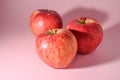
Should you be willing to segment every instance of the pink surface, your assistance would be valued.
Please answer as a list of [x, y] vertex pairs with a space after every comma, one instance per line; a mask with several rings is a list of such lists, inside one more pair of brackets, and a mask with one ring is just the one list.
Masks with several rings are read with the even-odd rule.
[[[120, 69], [120, 36], [120, 15], [119, 17], [120, 11], [120, 4], [119, 6], [120, 1], [118, 0], [113, 0], [109, 1], [105, 0], [98, 0], [100, 1], [94, 0], [60, 0], [62, 1], [54, 0], [49, 0], [51, 1], [45, 0], [0, 0], [0, 80], [120, 80], [120, 75], [119, 77]], [[100, 46], [92, 54], [84, 56], [80, 55], [77, 55], [75, 59], [69, 67], [70, 68], [64, 69], [54, 69], [48, 66], [40, 60], [37, 54], [36, 55], [35, 42], [35, 38], [31, 32], [29, 26], [29, 20], [31, 13], [35, 10], [40, 8], [46, 8], [55, 10], [59, 12], [62, 17], [64, 22], [64, 26], [66, 25], [68, 21], [79, 16], [90, 16], [95, 18], [99, 20], [101, 23], [103, 27], [104, 31], [104, 37], [102, 42]]]

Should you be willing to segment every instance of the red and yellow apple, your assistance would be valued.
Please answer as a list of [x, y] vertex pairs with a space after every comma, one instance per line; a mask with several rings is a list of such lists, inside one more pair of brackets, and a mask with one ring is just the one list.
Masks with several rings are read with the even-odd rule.
[[75, 19], [71, 21], [67, 24], [67, 29], [73, 32], [73, 33], [76, 37], [78, 44], [78, 52], [81, 54], [89, 54], [95, 50], [101, 42], [103, 37], [103, 31], [102, 27], [99, 22], [95, 19], [90, 17], [80, 17], [82, 18]]
[[54, 68], [66, 68], [73, 60], [77, 52], [77, 42], [76, 38], [72, 32], [66, 29], [52, 29], [47, 31], [43, 33], [42, 33], [38, 36], [37, 37], [36, 42], [36, 46], [38, 54], [41, 60], [47, 64], [48, 65]]
[[32, 33], [36, 36], [37, 36], [41, 33], [50, 29], [61, 28], [62, 28], [63, 24], [61, 17], [58, 13], [59, 12], [57, 12], [53, 10], [43, 9], [39, 9], [34, 11], [33, 11], [32, 15], [30, 17], [30, 26]]

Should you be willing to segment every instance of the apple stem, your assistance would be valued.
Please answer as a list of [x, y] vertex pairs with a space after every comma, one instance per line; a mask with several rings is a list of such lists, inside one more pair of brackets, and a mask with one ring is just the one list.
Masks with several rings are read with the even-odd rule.
[[78, 23], [79, 22], [82, 24], [86, 24], [85, 20], [86, 22], [86, 18], [84, 17], [82, 17], [78, 19]]
[[45, 13], [49, 13], [49, 9], [40, 9], [40, 11], [43, 11]]

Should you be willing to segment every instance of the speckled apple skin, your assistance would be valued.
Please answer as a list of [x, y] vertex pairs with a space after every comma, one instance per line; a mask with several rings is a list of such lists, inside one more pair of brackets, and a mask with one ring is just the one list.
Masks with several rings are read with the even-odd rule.
[[33, 11], [33, 12], [30, 17], [30, 26], [32, 33], [36, 36], [37, 36], [41, 33], [50, 29], [61, 28], [62, 28], [63, 24], [61, 17], [55, 10], [41, 9], [40, 9]]
[[83, 54], [90, 54], [91, 53], [98, 47], [102, 40], [103, 36], [103, 31], [102, 27], [99, 22], [95, 19], [90, 17], [88, 17], [87, 16], [86, 21], [85, 23], [87, 24], [82, 24], [77, 20], [79, 19], [75, 19], [68, 23], [67, 25], [67, 29], [71, 30], [76, 37], [77, 38], [78, 46], [78, 53]]
[[39, 56], [42, 60], [44, 62], [48, 65], [54, 68], [66, 68], [72, 61], [74, 59], [77, 52], [77, 41], [75, 37], [72, 32], [68, 31], [70, 30], [59, 29], [56, 33], [57, 34], [50, 34], [47, 32], [41, 34], [37, 37], [36, 42], [36, 46], [38, 53]]

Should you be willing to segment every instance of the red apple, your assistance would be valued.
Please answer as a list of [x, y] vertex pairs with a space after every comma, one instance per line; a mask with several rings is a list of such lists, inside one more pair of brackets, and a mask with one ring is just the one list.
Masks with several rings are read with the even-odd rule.
[[103, 37], [103, 30], [100, 24], [96, 19], [89, 17], [80, 17], [82, 18], [75, 19], [68, 23], [67, 25], [67, 29], [71, 30], [76, 37], [77, 38], [78, 46], [78, 52], [82, 54], [88, 54], [94, 51], [98, 46], [101, 42]]
[[37, 37], [36, 42], [36, 46], [38, 53], [38, 54], [42, 61], [46, 63], [48, 65], [54, 68], [65, 68], [71, 63], [75, 56], [77, 52], [77, 42], [76, 38], [73, 33], [66, 29], [67, 30], [63, 29], [54, 29], [50, 30], [46, 31], [48, 32], [42, 33]]
[[61, 17], [57, 12], [53, 10], [43, 9], [39, 9], [34, 11], [33, 12], [30, 18], [30, 26], [32, 31], [35, 36], [37, 36], [41, 33], [50, 29], [61, 28], [62, 28], [63, 24]]

